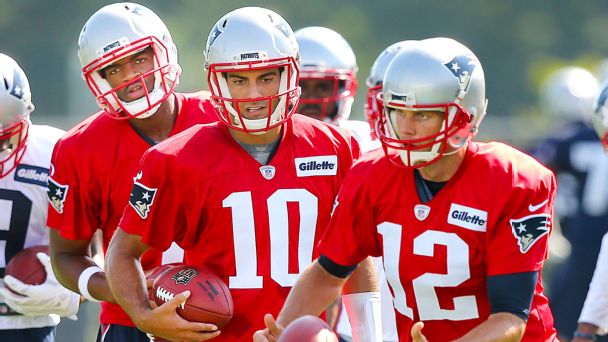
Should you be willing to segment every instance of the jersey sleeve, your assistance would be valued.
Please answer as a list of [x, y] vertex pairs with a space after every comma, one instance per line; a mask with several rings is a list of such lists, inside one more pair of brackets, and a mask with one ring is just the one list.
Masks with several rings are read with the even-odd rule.
[[47, 225], [53, 229], [57, 229], [62, 237], [73, 240], [89, 240], [99, 227], [100, 221], [99, 216], [100, 206], [98, 194], [102, 191], [98, 178], [94, 176], [87, 161], [87, 157], [78, 153], [63, 141], [59, 141], [54, 148], [51, 163], [51, 175], [48, 181], [47, 195], [49, 202]]
[[553, 209], [556, 187], [555, 177], [548, 171], [544, 171], [542, 176], [527, 180], [515, 176], [510, 197], [506, 199], [506, 204], [502, 212], [497, 214], [499, 218], [496, 223], [488, 230], [487, 239], [487, 264], [489, 276], [513, 273], [539, 271], [548, 255], [548, 240], [553, 222]]
[[179, 176], [171, 166], [171, 157], [150, 148], [142, 158], [140, 170], [134, 180], [133, 186], [128, 203], [125, 208], [119, 226], [125, 232], [141, 236], [143, 242], [161, 250], [166, 250], [174, 240], [182, 246], [187, 227], [193, 221], [199, 220], [187, 208], [186, 201], [189, 191], [185, 191]]
[[335, 263], [346, 266], [355, 265], [370, 255], [379, 255], [378, 249], [377, 236], [374, 231], [372, 207], [361, 186], [361, 179], [350, 173], [346, 177], [335, 203], [331, 218], [327, 228], [319, 243], [320, 254], [325, 256]]

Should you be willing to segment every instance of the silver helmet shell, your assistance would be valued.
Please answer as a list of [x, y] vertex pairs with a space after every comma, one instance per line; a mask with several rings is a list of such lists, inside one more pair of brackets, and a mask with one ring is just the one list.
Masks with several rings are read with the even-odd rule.
[[[212, 28], [206, 44], [205, 53], [209, 87], [212, 94], [211, 98], [218, 109], [220, 120], [233, 129], [255, 134], [261, 134], [286, 122], [295, 111], [300, 94], [298, 85], [300, 56], [298, 44], [290, 26], [281, 16], [270, 10], [258, 7], [244, 7], [232, 11], [223, 16]], [[279, 90], [276, 95], [257, 98], [235, 99], [229, 91], [226, 78], [226, 73], [279, 68], [281, 72]], [[270, 109], [267, 118], [255, 119], [247, 119], [239, 111], [237, 103], [267, 101]], [[275, 107], [271, 104], [278, 99]]]
[[[111, 117], [119, 119], [144, 118], [151, 116], [170, 95], [178, 84], [181, 68], [178, 63], [177, 49], [168, 29], [161, 19], [151, 10], [139, 4], [124, 2], [104, 6], [92, 15], [85, 24], [79, 36], [78, 54], [82, 67], [83, 77], [96, 98], [99, 106], [107, 112]], [[139, 52], [150, 47], [154, 53], [154, 69], [124, 84], [114, 88], [105, 80], [100, 72], [103, 68], [121, 59]], [[146, 95], [134, 101], [126, 102], [119, 99], [116, 91], [120, 88], [126, 87], [136, 82], [140, 82], [146, 91]], [[154, 89], [146, 89], [144, 78], [154, 75]]]
[[[486, 112], [485, 82], [484, 73], [479, 61], [472, 51], [462, 44], [452, 39], [440, 37], [423, 40], [405, 47], [391, 61], [386, 71], [378, 104], [382, 111], [378, 128], [379, 137], [386, 152], [396, 149], [405, 167], [421, 167], [437, 161], [446, 154], [465, 146], [468, 141], [476, 135], [479, 126]], [[400, 138], [396, 127], [396, 110], [427, 111], [443, 111], [445, 116], [441, 130], [436, 134], [411, 140]]]
[[[314, 80], [327, 80], [332, 82], [332, 93], [329, 97], [315, 98], [309, 98], [302, 96], [300, 100], [300, 105], [317, 105], [322, 107], [320, 119], [335, 124], [342, 120], [347, 120], [350, 115], [357, 87], [357, 74], [358, 68], [355, 55], [351, 47], [344, 37], [335, 31], [325, 27], [312, 26], [296, 30], [295, 35], [299, 45], [302, 58], [300, 81], [309, 79]], [[336, 110], [330, 113], [326, 105], [331, 102], [336, 102]]]

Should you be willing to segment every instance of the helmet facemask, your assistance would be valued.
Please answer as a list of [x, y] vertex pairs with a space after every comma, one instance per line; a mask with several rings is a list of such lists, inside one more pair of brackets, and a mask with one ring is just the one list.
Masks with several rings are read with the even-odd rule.
[[382, 85], [380, 84], [369, 88], [367, 93], [366, 102], [364, 106], [364, 110], [370, 127], [370, 134], [374, 140], [378, 138], [377, 128], [379, 119], [381, 113], [378, 107], [377, 98], [378, 94], [382, 91]]
[[[379, 138], [387, 155], [398, 153], [402, 162], [397, 165], [409, 168], [420, 168], [436, 162], [444, 156], [452, 154], [467, 143], [471, 129], [472, 116], [462, 107], [456, 103], [425, 105], [414, 105], [406, 103], [408, 96], [393, 96], [393, 98], [405, 98], [406, 101], [399, 100], [384, 102], [382, 92], [377, 97], [377, 105], [381, 114], [377, 125]], [[416, 139], [401, 139], [397, 133], [396, 114], [398, 109], [414, 111], [438, 111], [447, 114], [443, 121], [441, 128], [437, 133]]]
[[[290, 118], [295, 111], [301, 91], [297, 85], [299, 72], [296, 60], [292, 56], [270, 60], [259, 60], [247, 62], [209, 64], [208, 69], [208, 81], [212, 94], [211, 98], [218, 110], [220, 120], [233, 129], [253, 134], [263, 134], [269, 130], [281, 125]], [[253, 98], [234, 99], [229, 90], [226, 75], [231, 72], [240, 72], [270, 69], [279, 68], [280, 76], [279, 90], [275, 95]], [[241, 112], [239, 103], [266, 102], [269, 114], [264, 118], [258, 119], [246, 119]]]
[[[335, 124], [339, 121], [348, 119], [357, 89], [357, 82], [355, 73], [347, 70], [331, 70], [317, 71], [304, 69], [301, 74], [300, 83], [302, 86], [302, 81], [328, 81], [331, 85], [331, 95], [324, 97], [315, 97], [301, 96], [297, 113], [304, 114], [306, 106], [311, 106], [319, 110], [319, 114], [313, 117], [317, 119]], [[329, 110], [330, 106], [335, 103], [333, 110]]]
[[[99, 105], [114, 119], [146, 118], [154, 114], [160, 106], [173, 92], [178, 83], [181, 72], [179, 65], [170, 63], [170, 52], [164, 44], [154, 36], [149, 36], [130, 43], [124, 43], [119, 47], [105, 54], [84, 67], [83, 74], [85, 80], [97, 99]], [[127, 83], [112, 88], [108, 82], [101, 74], [101, 70], [114, 62], [140, 52], [151, 47], [154, 58], [154, 68], [134, 78]], [[141, 82], [145, 95], [133, 101], [125, 102], [118, 97], [118, 91]], [[153, 89], [148, 89], [145, 80], [149, 77], [154, 77]]]
[[4, 177], [14, 170], [21, 160], [26, 150], [29, 127], [29, 113], [23, 119], [12, 125], [5, 128], [0, 125], [0, 178]]

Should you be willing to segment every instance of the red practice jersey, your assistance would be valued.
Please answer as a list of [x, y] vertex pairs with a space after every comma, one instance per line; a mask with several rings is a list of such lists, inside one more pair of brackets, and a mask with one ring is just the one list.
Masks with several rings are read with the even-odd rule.
[[[422, 203], [416, 191], [414, 170], [396, 167], [386, 158], [381, 150], [373, 151], [366, 155], [354, 166], [343, 184], [334, 214], [320, 245], [320, 253], [341, 265], [355, 265], [369, 255], [383, 256], [385, 272], [393, 294], [400, 340], [409, 341], [413, 322], [424, 321], [423, 334], [431, 341], [449, 341], [460, 337], [487, 319], [490, 314], [486, 285], [487, 277], [514, 273], [540, 271], [548, 253], [548, 238], [551, 227], [556, 186], [553, 174], [534, 159], [502, 143], [476, 143], [472, 142], [458, 171], [428, 203]], [[552, 316], [539, 275], [523, 341], [553, 341], [556, 337]]]
[[[130, 195], [134, 177], [137, 173], [142, 155], [152, 145], [135, 131], [127, 120], [114, 120], [101, 111], [71, 129], [56, 145], [52, 157], [52, 174], [49, 180], [49, 206], [47, 223], [50, 228], [57, 229], [62, 237], [71, 240], [90, 240], [97, 229], [102, 229], [104, 252], [116, 229]], [[200, 123], [209, 123], [217, 121], [215, 110], [209, 100], [204, 100], [199, 97], [181, 94], [176, 94], [178, 113], [173, 130], [169, 135], [174, 135]], [[100, 319], [101, 323], [134, 326], [127, 314], [116, 304], [102, 302]], [[163, 252], [152, 250], [145, 254], [142, 263], [145, 270], [160, 265]]]
[[345, 175], [361, 152], [353, 139], [342, 134], [337, 128], [301, 115], [294, 115], [283, 127], [283, 133], [278, 149], [268, 165], [261, 165], [232, 138], [226, 126], [221, 123], [197, 126], [149, 150], [142, 161], [142, 166], [134, 185], [132, 198], [119, 225], [128, 233], [141, 235], [143, 242], [162, 250], [175, 240], [184, 249], [187, 264], [208, 266], [228, 284], [234, 301], [234, 315], [230, 323], [224, 327], [216, 341], [248, 341], [256, 330], [263, 328], [263, 315], [267, 313], [278, 314], [287, 295], [299, 275], [317, 256], [315, 247], [329, 219], [333, 204]]

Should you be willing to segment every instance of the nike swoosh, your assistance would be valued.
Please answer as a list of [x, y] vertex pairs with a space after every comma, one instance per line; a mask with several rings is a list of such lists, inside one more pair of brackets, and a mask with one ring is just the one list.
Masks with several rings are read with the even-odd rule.
[[530, 212], [534, 212], [536, 211], [545, 205], [548, 201], [548, 199], [547, 199], [541, 203], [537, 205], [532, 205], [531, 203], [528, 207], [528, 209]]

